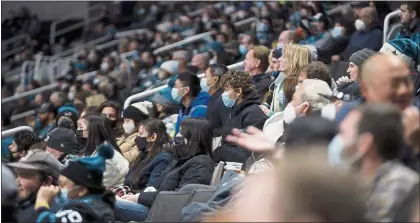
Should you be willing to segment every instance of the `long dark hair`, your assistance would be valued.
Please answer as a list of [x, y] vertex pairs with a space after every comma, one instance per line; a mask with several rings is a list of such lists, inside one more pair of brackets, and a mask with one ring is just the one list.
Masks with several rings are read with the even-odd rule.
[[87, 144], [85, 148], [82, 152], [82, 154], [87, 155], [92, 155], [95, 151], [97, 146], [105, 142], [106, 141], [112, 145], [113, 145], [115, 150], [122, 154], [122, 153], [115, 140], [114, 136], [113, 136], [111, 127], [106, 117], [98, 114], [88, 114], [83, 117], [87, 122], [88, 130]]
[[149, 119], [142, 123], [143, 126], [149, 134], [149, 136], [155, 133], [156, 135], [156, 140], [153, 144], [152, 147], [148, 153], [146, 158], [143, 158], [143, 156], [139, 155], [136, 160], [133, 164], [136, 165], [133, 175], [133, 185], [130, 185], [132, 189], [141, 189], [136, 187], [140, 184], [142, 179], [141, 176], [144, 167], [160, 153], [168, 150], [171, 143], [170, 137], [167, 133], [165, 124], [159, 119]]
[[208, 121], [204, 119], [189, 118], [184, 120], [181, 124], [181, 128], [180, 132], [187, 142], [182, 148], [176, 148], [175, 151], [178, 157], [180, 158], [198, 155], [205, 154], [212, 156], [212, 132], [209, 125]]

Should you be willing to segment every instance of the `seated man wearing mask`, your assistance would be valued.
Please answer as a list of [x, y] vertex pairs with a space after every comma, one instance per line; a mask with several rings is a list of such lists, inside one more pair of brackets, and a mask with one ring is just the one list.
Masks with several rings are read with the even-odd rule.
[[410, 221], [412, 208], [411, 204], [413, 203], [418, 194], [416, 187], [419, 183], [419, 178], [418, 174], [403, 165], [398, 159], [404, 147], [404, 130], [401, 113], [394, 106], [383, 104], [366, 104], [359, 108], [352, 110], [340, 124], [340, 132], [331, 142], [328, 149], [328, 157], [331, 164], [349, 171], [352, 170], [357, 172], [366, 180], [368, 188], [367, 201], [367, 211], [366, 215], [369, 221], [374, 222], [406, 222]]
[[[30, 152], [18, 162], [6, 164], [10, 167], [14, 168], [17, 178], [16, 180], [18, 188], [18, 201], [16, 211], [16, 218], [17, 222], [33, 222], [32, 218], [36, 213], [34, 208], [37, 194], [41, 186], [47, 186], [57, 185], [57, 181], [59, 176], [60, 164], [53, 156], [43, 151], [39, 151], [35, 152]], [[51, 210], [57, 210], [58, 208], [55, 202], [51, 206]]]
[[[114, 222], [113, 208], [115, 200], [114, 193], [106, 191], [102, 183], [103, 173], [105, 169], [105, 160], [113, 157], [114, 151], [111, 145], [104, 144], [99, 146], [97, 155], [80, 158], [70, 161], [67, 167], [60, 171], [59, 183], [60, 187], [52, 186], [47, 187], [45, 186], [41, 187], [38, 193], [35, 206], [35, 210], [37, 213], [36, 222], [102, 222]], [[51, 203], [57, 195], [63, 202], [63, 206], [60, 211], [56, 212], [50, 209]]]
[[272, 142], [276, 142], [278, 140], [283, 141], [282, 137], [284, 129], [298, 117], [302, 116], [313, 115], [333, 117], [335, 116], [335, 106], [327, 99], [320, 95], [332, 95], [332, 90], [325, 81], [312, 79], [308, 79], [303, 81], [302, 85], [298, 87], [293, 95], [292, 101], [287, 105], [283, 112], [278, 113], [267, 120], [264, 126], [264, 132], [269, 137]]
[[200, 82], [199, 78], [193, 73], [186, 72], [179, 74], [174, 86], [171, 91], [171, 95], [174, 100], [181, 105], [178, 116], [177, 122], [175, 128], [175, 132], [174, 137], [178, 134], [182, 121], [187, 118], [204, 118], [206, 114], [207, 109], [207, 105], [210, 98], [209, 93], [201, 91]]

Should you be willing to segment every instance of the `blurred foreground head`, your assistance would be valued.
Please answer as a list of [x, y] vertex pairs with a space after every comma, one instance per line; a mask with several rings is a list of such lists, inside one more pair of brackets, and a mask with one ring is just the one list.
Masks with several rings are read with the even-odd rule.
[[275, 171], [250, 176], [245, 178], [244, 187], [237, 195], [237, 199], [232, 201], [227, 211], [222, 211], [207, 219], [210, 222], [286, 222], [365, 222], [365, 203], [363, 196], [362, 186], [358, 178], [343, 171], [338, 170], [328, 166], [325, 157], [325, 153], [313, 149], [287, 154]]

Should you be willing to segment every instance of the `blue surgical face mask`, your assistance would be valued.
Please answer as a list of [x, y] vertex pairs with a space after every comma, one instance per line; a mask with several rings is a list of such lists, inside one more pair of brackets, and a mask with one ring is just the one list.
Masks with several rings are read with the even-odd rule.
[[211, 87], [212, 86], [208, 86], [207, 81], [209, 79], [205, 78], [202, 78], [200, 81], [200, 86], [203, 91], [208, 92], [209, 92], [209, 91]]
[[331, 30], [331, 34], [333, 38], [337, 38], [342, 35], [342, 29], [344, 28], [340, 27], [334, 27], [332, 31]]
[[171, 95], [173, 99], [173, 100], [179, 103], [181, 102], [183, 95], [181, 95], [180, 96], [179, 91], [178, 89], [174, 87], [174, 89], [173, 87], [171, 91]]
[[259, 24], [258, 22], [257, 28], [257, 32], [268, 32], [269, 26], [267, 24], [260, 22]]
[[245, 55], [247, 52], [248, 51], [245, 45], [241, 44], [240, 46], [239, 44], [239, 51], [241, 55]]
[[228, 92], [225, 91], [222, 95], [222, 100], [223, 102], [226, 107], [231, 108], [235, 105], [236, 99], [234, 100], [229, 97]]
[[276, 78], [279, 76], [280, 72], [281, 71], [272, 71], [271, 73], [271, 77], [272, 75], [275, 79]]

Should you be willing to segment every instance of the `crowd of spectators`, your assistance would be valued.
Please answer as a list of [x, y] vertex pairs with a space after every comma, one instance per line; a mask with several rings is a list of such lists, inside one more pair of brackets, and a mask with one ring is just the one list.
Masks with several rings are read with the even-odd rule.
[[[321, 2], [221, 2], [207, 7], [195, 19], [172, 10], [162, 16], [152, 4], [150, 17], [171, 18], [169, 22], [148, 32], [121, 38], [117, 48], [103, 51], [85, 47], [79, 51], [69, 73], [57, 78], [58, 90], [25, 97], [2, 108], [2, 131], [13, 126], [9, 116], [35, 108], [36, 116], [26, 117], [25, 123], [33, 128], [2, 139], [2, 175], [8, 179], [2, 181], [2, 210], [14, 213], [1, 218], [7, 222], [131, 222], [140, 222], [158, 216], [179, 216], [171, 221], [208, 222], [244, 221], [409, 222], [418, 222], [420, 154], [420, 52], [418, 26], [419, 3], [415, 2], [400, 2], [402, 28], [395, 38], [383, 43], [382, 23], [383, 5], [372, 2], [354, 2], [333, 17], [327, 14], [328, 4]], [[159, 198], [169, 192], [194, 195], [203, 189], [212, 191], [212, 195], [203, 200], [176, 203], [171, 209], [159, 212]], [[169, 51], [154, 53], [156, 49], [181, 40], [189, 29], [196, 33], [210, 32], [210, 36]], [[131, 95], [162, 86], [161, 91], [123, 107], [126, 99]], [[331, 64], [346, 62], [348, 74], [333, 74]], [[20, 85], [14, 90], [21, 93], [41, 86], [36, 80], [24, 86]], [[233, 23], [256, 16], [257, 22], [241, 27]], [[90, 71], [98, 71], [87, 79], [77, 78]], [[240, 68], [228, 69], [228, 65], [244, 61]], [[6, 84], [1, 93], [15, 93]], [[226, 164], [219, 176], [220, 164]]]

